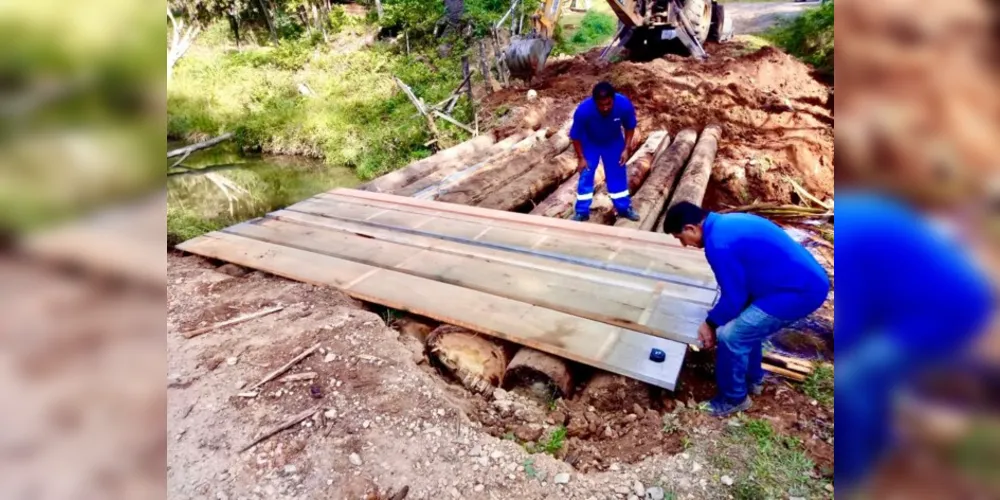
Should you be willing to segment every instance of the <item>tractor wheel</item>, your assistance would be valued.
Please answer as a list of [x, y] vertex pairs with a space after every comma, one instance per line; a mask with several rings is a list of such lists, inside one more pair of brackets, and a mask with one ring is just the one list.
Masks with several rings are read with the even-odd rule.
[[712, 18], [708, 37], [710, 41], [717, 42], [725, 42], [731, 34], [726, 32], [726, 18], [724, 6], [721, 4], [714, 2], [712, 4]]
[[683, 12], [691, 24], [693, 29], [697, 35], [699, 42], [704, 43], [708, 38], [709, 32], [712, 22], [712, 2], [709, 0], [685, 0], [684, 5]]

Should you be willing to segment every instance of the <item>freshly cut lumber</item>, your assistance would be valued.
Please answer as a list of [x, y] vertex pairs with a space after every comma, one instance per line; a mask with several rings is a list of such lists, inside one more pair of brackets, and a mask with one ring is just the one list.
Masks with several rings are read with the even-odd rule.
[[670, 197], [669, 203], [659, 216], [651, 230], [661, 232], [666, 213], [671, 207], [681, 202], [689, 202], [701, 207], [711, 174], [721, 134], [721, 128], [717, 125], [710, 125], [702, 131], [687, 164]]
[[569, 397], [573, 387], [573, 380], [570, 368], [566, 361], [558, 357], [533, 349], [525, 347], [518, 350], [509, 364], [503, 379], [503, 388], [509, 390], [520, 388], [527, 389], [529, 393], [546, 401]]
[[216, 329], [240, 323], [261, 317], [283, 310], [284, 306], [277, 306], [244, 315], [228, 320], [220, 322], [204, 327], [182, 332], [183, 336], [188, 339], [207, 333]]
[[400, 169], [382, 176], [362, 185], [357, 189], [376, 192], [392, 192], [409, 184], [423, 177], [444, 165], [457, 161], [464, 161], [460, 159], [487, 150], [497, 142], [491, 134], [485, 134], [469, 140], [424, 159], [420, 160]]
[[796, 381], [802, 382], [806, 380], [807, 376], [804, 374], [796, 372], [772, 365], [771, 364], [763, 363], [762, 366], [764, 370], [773, 373], [777, 374]]
[[[573, 214], [576, 199], [577, 189], [579, 181], [579, 174], [574, 174], [534, 208], [530, 214], [548, 217], [566, 218]], [[652, 133], [646, 141], [633, 155], [627, 162], [630, 192], [635, 192], [645, 179], [651, 163], [647, 163], [641, 166], [636, 163], [647, 156], [651, 148], [654, 153], [662, 142], [669, 139], [666, 131], [657, 131]], [[599, 187], [605, 184], [604, 168], [599, 168], [595, 174], [595, 194]], [[653, 157], [649, 155], [650, 162]]]
[[421, 191], [440, 184], [446, 178], [452, 174], [482, 161], [486, 161], [499, 155], [504, 154], [517, 147], [534, 134], [529, 131], [520, 131], [498, 142], [480, 154], [455, 159], [416, 181], [393, 191], [392, 194], [404, 196], [412, 196]]
[[497, 210], [512, 211], [530, 203], [553, 185], [561, 183], [574, 173], [577, 163], [575, 152], [571, 150], [567, 150], [548, 161], [539, 165], [487, 196], [478, 206]]
[[[519, 154], [529, 151], [544, 141], [547, 133], [547, 129], [541, 129], [523, 138], [506, 151], [484, 158], [475, 163], [459, 168], [433, 183], [410, 195], [420, 199], [434, 199], [442, 192], [460, 183], [467, 178], [486, 168], [495, 168], [503, 165]], [[407, 196], [408, 189], [394, 194]], [[413, 185], [424, 183], [421, 181]]]
[[560, 154], [568, 148], [571, 142], [568, 135], [569, 121], [557, 132], [546, 143], [517, 155], [502, 164], [491, 164], [438, 195], [436, 200], [450, 203], [466, 205], [476, 205], [493, 192], [517, 177]]
[[685, 129], [678, 134], [664, 153], [654, 163], [651, 171], [646, 181], [632, 199], [633, 208], [641, 217], [640, 221], [636, 222], [626, 219], [620, 219], [615, 223], [615, 227], [649, 230], [655, 222], [665, 202], [666, 198], [685, 163], [692, 151], [697, 137], [697, 132], [691, 129]]
[[[542, 307], [446, 283], [285, 246], [217, 232], [186, 241], [182, 246], [182, 250], [256, 269], [306, 283], [336, 287], [355, 298], [420, 315], [527, 346], [581, 363], [637, 379], [670, 390], [674, 390], [687, 345]], [[666, 361], [656, 364], [647, 358], [654, 347], [667, 353]]]
[[508, 343], [482, 335], [464, 328], [451, 325], [442, 325], [431, 332], [427, 339], [427, 352], [468, 389], [480, 393], [486, 393], [499, 386], [503, 380], [505, 371], [515, 349]]
[[[650, 138], [629, 160], [626, 165], [629, 191], [633, 195], [640, 189], [649, 174], [656, 157], [666, 149], [663, 143], [669, 144], [669, 138], [665, 131], [658, 131], [651, 134]], [[616, 217], [611, 199], [605, 190], [600, 192], [596, 192], [591, 207], [591, 217], [589, 222], [601, 224], [612, 224]]]

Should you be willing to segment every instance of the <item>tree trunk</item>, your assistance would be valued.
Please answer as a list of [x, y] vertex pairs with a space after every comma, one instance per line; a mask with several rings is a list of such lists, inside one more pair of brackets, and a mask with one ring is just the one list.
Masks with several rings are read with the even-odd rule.
[[693, 148], [697, 137], [697, 132], [691, 129], [685, 129], [680, 132], [662, 156], [655, 161], [648, 178], [632, 199], [633, 208], [642, 217], [638, 223], [623, 218], [616, 221], [615, 226], [649, 230], [654, 225], [678, 176]]
[[486, 208], [508, 211], [512, 211], [530, 203], [554, 185], [561, 183], [573, 174], [577, 165], [575, 152], [571, 150], [561, 153], [552, 159], [533, 168], [523, 175], [513, 180], [485, 198], [478, 206]]
[[461, 23], [464, 10], [464, 0], [446, 0], [444, 1], [446, 12], [447, 23], [453, 28], [457, 28]]
[[[669, 135], [664, 131], [655, 131], [636, 153], [629, 160], [627, 164], [627, 175], [629, 190], [631, 194], [635, 195], [648, 177], [655, 159], [660, 156], [669, 144]], [[615, 222], [616, 215], [613, 207], [613, 203], [605, 190], [595, 194], [592, 204], [590, 222], [608, 225]]]
[[652, 230], [656, 232], [662, 232], [663, 220], [668, 209], [678, 203], [685, 201], [701, 206], [711, 175], [721, 133], [721, 128], [717, 125], [710, 125], [703, 130], [694, 148], [690, 158], [670, 198], [667, 208], [659, 217]]
[[270, 33], [270, 36], [273, 44], [278, 45], [278, 39], [276, 29], [269, 9], [264, 0], [258, 0], [258, 3], [261, 9]]
[[436, 200], [467, 205], [476, 205], [484, 200], [487, 196], [516, 178], [566, 150], [570, 144], [570, 140], [568, 136], [568, 125], [564, 125], [546, 144], [517, 155], [502, 164], [488, 165], [463, 181], [439, 195]]
[[453, 325], [442, 325], [434, 330], [427, 338], [427, 353], [470, 390], [486, 394], [502, 383], [505, 371], [516, 347], [499, 339], [489, 337]]
[[552, 401], [559, 398], [568, 398], [571, 394], [573, 383], [570, 367], [567, 361], [561, 358], [526, 347], [521, 347], [513, 357], [508, 366], [503, 378], [502, 387], [510, 391], [519, 388], [527, 389], [528, 393], [543, 401]]
[[384, 16], [384, 13], [382, 5], [381, 0], [375, 0], [375, 3], [377, 11], [378, 20], [381, 22]]
[[385, 175], [361, 185], [358, 189], [377, 192], [390, 193], [418, 180], [442, 167], [457, 161], [465, 161], [462, 157], [468, 157], [480, 152], [487, 150], [494, 145], [496, 141], [490, 133], [469, 140], [453, 147], [442, 151], [432, 156], [413, 163], [403, 168]]
[[493, 83], [490, 70], [490, 65], [486, 57], [485, 44], [481, 38], [478, 42], [480, 61], [480, 70], [483, 76], [484, 84], [487, 94], [493, 94]]
[[[654, 155], [663, 149], [662, 145], [665, 140], [669, 144], [669, 137], [665, 131], [655, 131], [627, 162], [627, 173], [630, 192], [635, 193], [642, 184], [648, 174]], [[543, 201], [530, 212], [531, 214], [557, 218], [567, 218], [574, 212], [579, 174], [575, 174], [566, 181]], [[595, 193], [598, 187], [603, 186], [605, 182], [604, 169], [600, 168], [595, 173]], [[607, 199], [607, 194], [603, 192], [595, 195], [595, 202], [592, 206], [591, 215], [594, 220], [595, 209], [599, 208], [600, 204], [596, 203], [600, 195]], [[602, 214], [601, 220], [605, 220]]]
[[522, 131], [496, 143], [489, 149], [473, 155], [461, 157], [439, 168], [435, 171], [416, 181], [393, 192], [393, 194], [404, 196], [415, 196], [432, 200], [436, 194], [435, 189], [439, 189], [449, 183], [449, 178], [455, 174], [466, 170], [484, 162], [496, 161], [503, 155], [509, 155], [513, 151], [527, 150], [538, 141], [530, 131]]

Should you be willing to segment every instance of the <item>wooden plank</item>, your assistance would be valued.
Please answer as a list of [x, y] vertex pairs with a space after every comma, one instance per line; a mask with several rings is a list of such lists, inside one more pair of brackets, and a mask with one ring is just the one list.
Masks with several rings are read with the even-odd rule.
[[[660, 337], [687, 343], [697, 343], [697, 330], [710, 305], [690, 303], [682, 299], [653, 293], [651, 289], [644, 290], [614, 286], [588, 279], [586, 274], [571, 276], [462, 255], [448, 254], [375, 239], [358, 234], [296, 224], [289, 220], [261, 219], [227, 228], [224, 232], [387, 269], [399, 271], [552, 309], [610, 324], [631, 328]], [[661, 313], [652, 315], [658, 322], [655, 328], [640, 324], [640, 319], [652, 296], [659, 295]]]
[[[481, 232], [484, 224], [491, 229], [475, 241], [486, 243], [513, 246], [523, 249], [608, 262], [614, 254], [614, 263], [609, 267], [625, 267], [640, 275], [645, 270], [669, 276], [691, 285], [714, 290], [716, 286], [715, 279], [702, 253], [676, 247], [652, 246], [579, 233], [569, 233], [555, 229], [498, 221], [494, 227], [493, 221], [480, 219], [470, 216], [423, 208], [400, 207], [389, 202], [367, 201], [357, 203], [371, 203], [370, 210], [403, 211], [423, 215], [435, 215], [444, 221], [430, 221], [420, 229], [425, 232], [462, 238], [473, 238]], [[383, 215], [361, 216], [352, 215], [359, 210], [352, 199], [334, 196], [322, 195], [293, 205], [290, 209], [342, 218], [378, 222]], [[586, 225], [590, 227], [605, 227], [594, 225]]]
[[[355, 298], [418, 314], [527, 346], [561, 357], [647, 382], [670, 390], [674, 389], [683, 358], [678, 343], [537, 306], [395, 271], [383, 270], [344, 289], [344, 285], [371, 271], [371, 266], [319, 254], [224, 233], [211, 233], [184, 243], [178, 247], [185, 251], [242, 265], [303, 282], [340, 288]], [[648, 360], [650, 346], [657, 346], [669, 354], [668, 360], [662, 364]], [[615, 338], [614, 345], [607, 346], [610, 338]]]
[[[585, 277], [597, 286], [609, 286], [641, 291], [654, 295], [663, 294], [711, 307], [717, 295], [715, 291], [694, 288], [671, 283], [659, 282], [653, 279], [621, 275], [617, 273], [530, 255], [507, 252], [490, 248], [453, 242], [448, 240], [399, 232], [359, 222], [347, 221], [327, 216], [290, 210], [283, 210], [267, 215], [272, 218], [365, 236], [370, 238], [404, 244], [421, 249], [432, 249], [438, 252], [472, 257], [514, 265], [524, 269], [553, 273], [565, 276]], [[476, 228], [482, 233], [482, 228]]]

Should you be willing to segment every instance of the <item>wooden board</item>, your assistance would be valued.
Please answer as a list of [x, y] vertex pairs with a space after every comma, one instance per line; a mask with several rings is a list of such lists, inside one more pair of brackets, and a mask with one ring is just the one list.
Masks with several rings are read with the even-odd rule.
[[[386, 269], [323, 254], [217, 231], [184, 243], [177, 248], [208, 257], [225, 260], [244, 266], [264, 270], [288, 278], [313, 284], [335, 286], [356, 298], [411, 312], [508, 340], [575, 361], [593, 366], [672, 390], [675, 386], [686, 349], [684, 344], [648, 335], [548, 308], [398, 271]], [[658, 364], [647, 359], [652, 348], [659, 348], [667, 353], [667, 361]], [[384, 258], [408, 260], [392, 248], [384, 248], [379, 255]], [[411, 262], [421, 259], [411, 252]]]
[[322, 217], [280, 211], [273, 216], [227, 228], [225, 232], [406, 273], [518, 300], [685, 343], [697, 343], [697, 329], [711, 305], [711, 296], [697, 289], [695, 296], [699, 301], [691, 301], [684, 295], [685, 287], [646, 279], [639, 283], [629, 283], [619, 279], [602, 279], [584, 267], [575, 271], [569, 268], [578, 266], [555, 262], [563, 269], [552, 269], [546, 261], [527, 266], [520, 265], [521, 257], [512, 258], [499, 251], [489, 249], [485, 252], [461, 251], [470, 246], [453, 244], [458, 250], [439, 252], [429, 238], [404, 234], [396, 238], [360, 227], [328, 225]]

